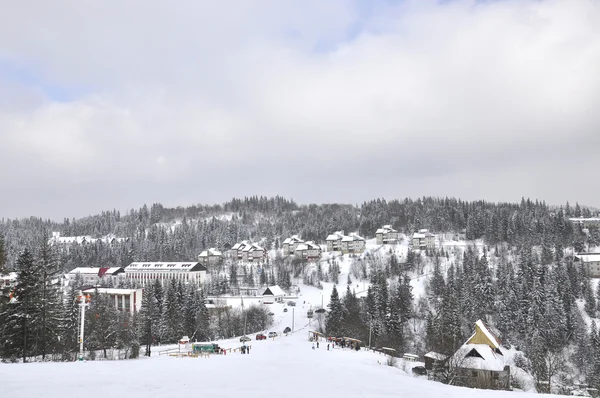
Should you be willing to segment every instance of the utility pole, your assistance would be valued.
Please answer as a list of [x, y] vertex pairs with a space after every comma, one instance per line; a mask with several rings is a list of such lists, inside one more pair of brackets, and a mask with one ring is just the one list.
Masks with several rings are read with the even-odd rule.
[[295, 319], [295, 308], [292, 308], [293, 319], [292, 320], [292, 334], [294, 333]]
[[369, 336], [369, 351], [371, 348], [371, 343], [372, 327], [372, 316], [370, 321]]
[[84, 352], [84, 331], [85, 313], [85, 309], [89, 304], [91, 300], [90, 295], [83, 296], [83, 294], [80, 290], [78, 297], [79, 305], [81, 310], [80, 315], [80, 327], [79, 346], [80, 344], [79, 351], [79, 360], [82, 361], [84, 356], [83, 354]]

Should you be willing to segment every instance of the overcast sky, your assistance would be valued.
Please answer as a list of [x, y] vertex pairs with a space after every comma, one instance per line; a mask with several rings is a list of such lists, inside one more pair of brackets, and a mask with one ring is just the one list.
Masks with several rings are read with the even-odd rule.
[[600, 0], [431, 1], [353, 0], [160, 1], [156, 0], [22, 0], [4, 3], [0, 17], [0, 217], [79, 217], [113, 208], [124, 210], [159, 201], [168, 206], [223, 202], [234, 197], [280, 194], [302, 203], [342, 202], [355, 204], [375, 197], [398, 198], [428, 195], [518, 202], [522, 196], [541, 199], [553, 205], [570, 201], [600, 207]]

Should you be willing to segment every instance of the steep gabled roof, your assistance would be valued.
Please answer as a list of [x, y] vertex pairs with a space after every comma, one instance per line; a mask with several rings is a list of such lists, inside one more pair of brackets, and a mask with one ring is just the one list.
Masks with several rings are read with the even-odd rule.
[[467, 344], [471, 343], [474, 344], [486, 344], [494, 350], [500, 348], [500, 343], [496, 336], [489, 329], [482, 320], [478, 320], [475, 324], [475, 331], [473, 335], [467, 340]]
[[277, 285], [273, 285], [275, 286], [270, 286], [264, 291], [263, 296], [266, 295], [281, 296], [285, 296], [285, 292]]

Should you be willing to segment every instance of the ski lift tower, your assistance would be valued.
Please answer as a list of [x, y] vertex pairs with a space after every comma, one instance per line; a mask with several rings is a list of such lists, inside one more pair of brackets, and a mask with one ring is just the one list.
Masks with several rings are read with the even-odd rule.
[[83, 362], [83, 352], [84, 332], [85, 308], [90, 304], [91, 298], [89, 294], [83, 295], [84, 294], [80, 291], [77, 298], [80, 308], [80, 325], [79, 348], [79, 355], [78, 359]]

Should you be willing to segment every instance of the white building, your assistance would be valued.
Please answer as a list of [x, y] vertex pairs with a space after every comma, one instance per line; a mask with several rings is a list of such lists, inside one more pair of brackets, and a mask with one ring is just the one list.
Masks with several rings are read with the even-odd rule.
[[63, 248], [67, 248], [72, 245], [76, 244], [81, 245], [101, 243], [110, 245], [129, 241], [129, 238], [123, 238], [117, 237], [111, 234], [105, 236], [100, 238], [93, 238], [89, 235], [83, 236], [61, 236], [60, 232], [53, 232], [51, 237], [48, 242], [49, 245], [57, 246]]
[[209, 265], [215, 265], [221, 263], [223, 259], [223, 254], [219, 251], [214, 248], [210, 248], [210, 249], [203, 251], [198, 257], [199, 262], [206, 266]]
[[399, 236], [398, 231], [392, 228], [391, 225], [385, 225], [376, 231], [376, 240], [377, 244], [394, 244], [398, 242]]
[[349, 236], [344, 236], [341, 241], [341, 249], [342, 253], [362, 253], [365, 249], [365, 239], [357, 234], [352, 232]]
[[120, 267], [78, 267], [65, 274], [64, 287], [68, 286], [69, 282], [79, 277], [84, 285], [94, 285], [105, 282], [111, 278], [114, 283], [120, 278], [124, 278], [124, 268]]
[[289, 255], [294, 254], [294, 253], [299, 244], [306, 243], [297, 235], [293, 235], [292, 237], [285, 239], [282, 246], [283, 246], [283, 254], [285, 255]]
[[97, 293], [108, 295], [112, 301], [114, 301], [115, 308], [120, 311], [127, 312], [136, 312], [140, 310], [142, 301], [143, 289], [128, 289], [106, 288], [91, 288], [89, 289], [83, 290], [83, 293], [93, 295]]
[[283, 302], [285, 294], [283, 290], [279, 287], [279, 286], [275, 285], [274, 286], [270, 286], [266, 288], [266, 289], [263, 293], [263, 303], [266, 304], [271, 304], [277, 302]]
[[423, 250], [428, 249], [435, 249], [435, 235], [431, 233], [426, 229], [422, 229], [417, 232], [413, 234], [411, 242], [414, 249], [419, 249]]
[[321, 253], [322, 251], [320, 246], [312, 241], [307, 242], [298, 244], [295, 249], [294, 254], [300, 258], [308, 260], [313, 260], [317, 259], [321, 257]]
[[15, 285], [17, 277], [17, 273], [15, 272], [11, 272], [7, 274], [0, 274], [0, 290], [7, 287], [11, 287]]
[[594, 218], [585, 218], [582, 217], [578, 218], [569, 218], [569, 222], [570, 221], [574, 224], [578, 224], [582, 225], [583, 228], [596, 227], [600, 227], [600, 218], [592, 217]]
[[589, 274], [590, 278], [600, 278], [600, 253], [578, 253], [574, 258], [574, 264], [584, 268]]
[[152, 283], [157, 279], [164, 285], [173, 279], [198, 286], [205, 282], [207, 268], [199, 262], [135, 262], [124, 268], [126, 278], [141, 285], [142, 287]]
[[342, 240], [344, 237], [344, 232], [342, 229], [341, 231], [337, 231], [332, 234], [331, 234], [326, 238], [327, 250], [327, 251], [331, 252], [336, 251], [341, 251], [342, 247]]

